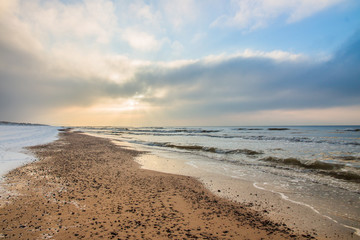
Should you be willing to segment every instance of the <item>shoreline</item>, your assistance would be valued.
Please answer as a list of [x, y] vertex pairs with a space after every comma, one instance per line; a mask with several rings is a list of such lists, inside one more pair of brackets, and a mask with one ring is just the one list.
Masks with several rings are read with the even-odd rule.
[[330, 217], [321, 213], [311, 206], [291, 199], [282, 193], [266, 189], [258, 185], [254, 182], [223, 175], [211, 172], [204, 171], [204, 167], [194, 166], [182, 160], [166, 158], [164, 156], [160, 157], [151, 153], [146, 155], [142, 155], [136, 158], [136, 161], [140, 163], [144, 169], [148, 169], [157, 171], [194, 177], [199, 180], [202, 184], [214, 194], [222, 198], [245, 205], [256, 211], [261, 212], [275, 222], [279, 221], [284, 222], [292, 229], [299, 234], [303, 232], [308, 232], [320, 239], [360, 239], [358, 229], [338, 222]]
[[272, 222], [266, 216], [243, 205], [232, 202], [214, 195], [194, 178], [141, 169], [134, 159], [140, 152], [125, 149], [112, 144], [109, 140], [66, 131], [60, 134], [60, 139], [50, 144], [30, 147], [39, 160], [14, 170], [6, 176], [7, 188], [11, 193], [15, 191], [17, 195], [10, 194], [4, 202], [3, 196], [0, 211], [0, 215], [3, 220], [0, 224], [1, 236], [9, 239], [18, 238], [55, 237], [59, 239], [100, 238], [126, 238], [167, 239], [172, 238], [239, 239], [287, 239], [291, 238], [308, 239], [314, 237], [306, 233], [297, 235], [283, 223]]

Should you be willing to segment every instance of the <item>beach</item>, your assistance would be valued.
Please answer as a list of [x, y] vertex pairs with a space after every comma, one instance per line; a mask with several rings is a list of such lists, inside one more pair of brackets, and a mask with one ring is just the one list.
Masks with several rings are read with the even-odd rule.
[[285, 222], [288, 227], [299, 233], [307, 232], [321, 239], [360, 239], [359, 170], [359, 126], [254, 126], [232, 127], [228, 126], [204, 127], [116, 127], [112, 126], [104, 127], [89, 127], [77, 128], [91, 135], [111, 139], [113, 143], [138, 151], [147, 152], [134, 158], [142, 168], [155, 171], [192, 177], [198, 180], [215, 195], [247, 206], [266, 215], [276, 222]]
[[30, 148], [39, 160], [9, 172], [3, 187], [7, 190], [7, 194], [2, 194], [0, 211], [1, 221], [0, 226], [2, 238], [17, 239], [53, 238], [58, 239], [97, 239], [101, 238], [126, 239], [198, 239], [287, 239], [291, 238], [306, 239], [317, 237], [305, 232], [298, 233], [287, 227], [287, 223], [271, 221], [266, 215], [247, 206], [215, 196], [194, 178], [157, 172], [141, 169], [134, 159], [140, 152], [126, 149], [113, 144], [109, 140], [86, 135], [75, 132], [65, 131], [59, 134], [60, 139], [50, 144], [37, 146]]
[[282, 239], [360, 240], [360, 0], [284, 1], [257, 0], [189, 1], [140, 0], [134, 1], [100, 0], [0, 0], [0, 239]]

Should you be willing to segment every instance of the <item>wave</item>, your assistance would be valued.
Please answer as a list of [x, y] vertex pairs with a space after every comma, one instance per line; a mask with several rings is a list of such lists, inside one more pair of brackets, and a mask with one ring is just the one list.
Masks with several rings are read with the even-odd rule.
[[193, 133], [216, 133], [222, 131], [220, 130], [209, 130], [197, 129], [199, 130], [191, 129], [180, 129], [178, 130], [173, 131], [176, 132]]
[[244, 130], [253, 131], [264, 130], [261, 128], [237, 128], [232, 130], [241, 130], [239, 131]]
[[[267, 128], [233, 128], [230, 132], [225, 129], [219, 128], [210, 129], [202, 128], [165, 128], [158, 127], [154, 128], [91, 128], [96, 131], [103, 132], [110, 135], [120, 135], [125, 134], [143, 136], [156, 136], [169, 137], [173, 136], [190, 137], [200, 137], [226, 139], [235, 139], [255, 141], [279, 141], [284, 142], [325, 144], [358, 146], [360, 145], [360, 141], [353, 138], [328, 138], [316, 136], [305, 136], [283, 135], [279, 136], [276, 131], [282, 131], [291, 130], [288, 128], [275, 127]], [[349, 129], [346, 131], [356, 131], [359, 129], [355, 128], [353, 129]], [[254, 134], [250, 134], [251, 130]], [[266, 133], [267, 129], [269, 132]]]
[[[265, 130], [262, 128], [236, 128], [232, 130], [248, 131], [254, 131]], [[272, 127], [271, 128], [267, 128], [267, 130], [272, 131], [276, 131], [291, 130], [288, 128]]]
[[341, 164], [329, 163], [321, 161], [306, 161], [300, 160], [296, 158], [283, 158], [271, 157], [261, 158], [260, 160], [267, 162], [279, 163], [285, 165], [297, 166], [300, 167], [308, 169], [321, 170], [338, 170], [344, 167], [346, 165]]
[[329, 163], [321, 161], [304, 161], [294, 158], [281, 158], [271, 157], [267, 157], [262, 159], [262, 161], [291, 166], [294, 166], [306, 169], [312, 170], [323, 175], [326, 175], [334, 178], [348, 181], [358, 183], [360, 183], [360, 173], [350, 170], [344, 169], [345, 165], [341, 164]]
[[162, 147], [173, 148], [183, 150], [198, 151], [214, 153], [223, 154], [243, 154], [249, 156], [250, 156], [260, 155], [264, 153], [261, 151], [256, 151], [248, 149], [243, 149], [229, 150], [221, 149], [213, 147], [208, 147], [196, 145], [178, 145], [170, 143], [165, 143], [154, 142], [150, 143], [145, 143], [145, 144], [153, 146]]
[[335, 157], [344, 161], [360, 161], [360, 157], [352, 156], [337, 156], [339, 157]]
[[[356, 172], [344, 170], [345, 164], [332, 163], [320, 161], [306, 161], [295, 158], [284, 158], [270, 157], [266, 157], [259, 160], [266, 162], [270, 162], [277, 165], [279, 164], [287, 166], [291, 166], [314, 171], [318, 173], [339, 179], [353, 182], [360, 183], [360, 175]], [[196, 145], [178, 145], [166, 142], [164, 143], [156, 142], [151, 143], [143, 143], [148, 145], [169, 148], [191, 151], [197, 151], [213, 153], [222, 154], [241, 154], [245, 155], [249, 157], [257, 157], [260, 155], [265, 154], [261, 151], [258, 151], [247, 149], [226, 150], [213, 147], [208, 147]], [[220, 161], [227, 161], [233, 163], [238, 163], [242, 165], [247, 163], [244, 162], [232, 161], [228, 159], [224, 159]]]
[[260, 141], [282, 141], [291, 142], [314, 143], [318, 143], [323, 144], [321, 143], [336, 145], [352, 145], [359, 146], [360, 143], [356, 141], [339, 141], [327, 139], [321, 139], [312, 137], [298, 136], [300, 137], [292, 136], [287, 137], [285, 136], [274, 136], [256, 135], [252, 136], [242, 135], [229, 135], [225, 133], [223, 134], [210, 134], [213, 133], [218, 133], [223, 130], [205, 130], [179, 129], [177, 130], [163, 130], [159, 131], [149, 130], [130, 130], [125, 133], [135, 135], [141, 135], [164, 136], [179, 136], [180, 133], [182, 135], [180, 136], [195, 137], [199, 136], [212, 138], [231, 139], [238, 139]]
[[320, 171], [321, 174], [327, 175], [335, 178], [349, 181], [353, 182], [360, 183], [360, 175], [354, 172], [348, 171]]
[[221, 130], [216, 130], [196, 129], [185, 129], [187, 128], [181, 129], [175, 129], [155, 128], [144, 128], [142, 129], [120, 129], [120, 132], [125, 132], [131, 134], [139, 135], [146, 134], [152, 135], [161, 134], [161, 135], [168, 134], [173, 134], [175, 135], [179, 133], [191, 133], [195, 134], [210, 133], [215, 133], [223, 131]]
[[269, 131], [278, 131], [291, 130], [289, 128], [268, 128]]
[[354, 128], [356, 129], [346, 129], [342, 131], [356, 132], [360, 132], [360, 129], [358, 128]]
[[264, 153], [261, 151], [257, 151], [246, 149], [238, 149], [234, 150], [230, 150], [225, 152], [227, 154], [244, 154], [249, 156], [260, 155]]

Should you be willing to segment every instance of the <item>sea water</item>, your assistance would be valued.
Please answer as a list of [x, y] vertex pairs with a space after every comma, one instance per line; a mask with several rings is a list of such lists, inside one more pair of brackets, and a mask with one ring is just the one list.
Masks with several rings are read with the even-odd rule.
[[285, 200], [302, 205], [336, 222], [356, 230], [360, 229], [360, 126], [297, 126], [275, 127], [257, 126], [255, 127], [156, 127], [134, 128], [106, 127], [89, 127], [80, 129], [86, 132], [128, 143], [140, 150], [146, 150], [169, 159], [182, 159], [188, 165], [206, 172], [252, 182], [255, 188], [279, 194]]

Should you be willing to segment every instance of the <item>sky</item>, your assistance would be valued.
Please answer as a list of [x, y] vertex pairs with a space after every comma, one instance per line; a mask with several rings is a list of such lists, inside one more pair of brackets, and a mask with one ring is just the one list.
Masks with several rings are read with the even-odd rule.
[[44, 123], [53, 125], [148, 126], [218, 126], [293, 125], [360, 125], [360, 0], [161, 0], [155, 1], [143, 0], [0, 0], [0, 120], [7, 121]]

